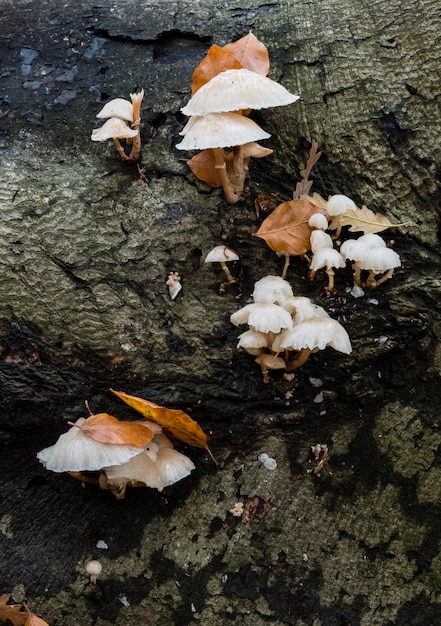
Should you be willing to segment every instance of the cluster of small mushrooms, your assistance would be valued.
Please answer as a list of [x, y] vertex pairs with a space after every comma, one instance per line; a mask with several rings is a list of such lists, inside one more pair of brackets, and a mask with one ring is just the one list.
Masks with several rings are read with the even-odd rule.
[[295, 296], [289, 282], [278, 276], [268, 275], [254, 284], [253, 303], [246, 305], [231, 315], [230, 320], [234, 325], [248, 324], [249, 329], [240, 335], [237, 346], [255, 357], [255, 361], [260, 365], [265, 384], [271, 381], [267, 370], [295, 370], [305, 363], [311, 354], [329, 346], [345, 354], [351, 354], [352, 348], [348, 334], [341, 324], [330, 316], [323, 308], [315, 304], [307, 297]]
[[[143, 89], [139, 92], [130, 94], [131, 101], [121, 98], [116, 98], [108, 102], [97, 115], [97, 118], [107, 120], [102, 126], [92, 131], [91, 140], [97, 142], [103, 142], [109, 139], [113, 139], [116, 148], [122, 159], [128, 162], [133, 163], [138, 160], [141, 146], [140, 129], [140, 118], [141, 106], [144, 94]], [[130, 148], [129, 154], [127, 154], [120, 140], [124, 140]]]
[[109, 490], [119, 499], [124, 498], [126, 486], [147, 486], [161, 491], [166, 487], [175, 483], [189, 475], [195, 466], [189, 458], [175, 449], [171, 441], [162, 431], [161, 426], [148, 420], [136, 420], [137, 424], [146, 429], [146, 445], [138, 446], [125, 444], [103, 443], [92, 438], [80, 427], [86, 420], [80, 417], [67, 432], [61, 435], [55, 444], [40, 451], [36, 456], [46, 469], [59, 473], [68, 472], [79, 478], [88, 480], [87, 476], [82, 475], [83, 472], [100, 472], [98, 480], [101, 488]]
[[[342, 218], [349, 210], [355, 213], [359, 211], [352, 199], [342, 194], [337, 194], [330, 197], [326, 203], [326, 213], [332, 221], [329, 225], [327, 216], [320, 212], [314, 213], [307, 222], [312, 229], [310, 240], [310, 245], [312, 256], [309, 263], [310, 277], [313, 281], [317, 270], [324, 269], [328, 277], [328, 283], [325, 289], [329, 295], [334, 292], [334, 269], [345, 268], [347, 260], [353, 262], [354, 285], [351, 293], [355, 298], [364, 294], [362, 285], [369, 289], [373, 289], [392, 277], [394, 269], [401, 266], [401, 260], [398, 254], [376, 233], [366, 233], [355, 239], [348, 239], [341, 243], [339, 251], [334, 247], [334, 243], [341, 234]], [[362, 282], [362, 271], [369, 272], [366, 281]], [[327, 228], [336, 231], [333, 237], [326, 233]]]

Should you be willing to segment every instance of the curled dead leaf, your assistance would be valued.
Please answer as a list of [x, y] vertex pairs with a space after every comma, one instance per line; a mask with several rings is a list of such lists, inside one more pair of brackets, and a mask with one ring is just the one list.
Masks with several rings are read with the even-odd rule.
[[152, 440], [153, 434], [150, 429], [136, 422], [126, 421], [121, 421], [111, 415], [104, 413], [100, 413], [89, 417], [80, 424], [76, 424], [69, 422], [70, 425], [76, 426], [82, 430], [83, 434], [97, 442], [108, 444], [130, 445], [137, 447], [144, 447]]

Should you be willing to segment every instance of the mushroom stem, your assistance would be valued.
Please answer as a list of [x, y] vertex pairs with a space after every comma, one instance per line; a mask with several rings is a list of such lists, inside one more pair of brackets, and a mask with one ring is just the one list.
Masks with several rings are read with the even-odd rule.
[[233, 147], [233, 169], [231, 185], [235, 193], [242, 196], [245, 182], [245, 177], [246, 173], [244, 161], [244, 152], [243, 145]]
[[263, 377], [263, 382], [265, 383], [269, 383], [271, 379], [270, 378], [268, 374], [268, 370], [264, 362], [261, 362], [260, 365]]
[[334, 289], [334, 279], [335, 273], [332, 268], [330, 268], [326, 270], [329, 280], [328, 284], [325, 288], [325, 292], [326, 291], [328, 295], [331, 295]]
[[127, 159], [130, 162], [134, 162], [138, 160], [139, 155], [141, 146], [140, 129], [140, 124], [141, 106], [144, 94], [143, 90], [140, 92], [135, 94], [131, 94], [132, 103], [133, 107], [133, 122], [131, 126], [133, 130], [138, 130], [137, 135], [133, 139], [131, 151]]
[[129, 156], [127, 156], [119, 140], [119, 139], [114, 137], [113, 140], [116, 148], [119, 154], [123, 160], [127, 161], [129, 160]]
[[223, 148], [212, 148], [214, 156], [215, 162], [215, 167], [219, 175], [220, 180], [228, 203], [233, 204], [238, 202], [240, 198], [240, 194], [235, 193], [232, 186], [229, 178], [227, 172], [225, 160], [225, 156]]
[[236, 280], [232, 275], [229, 269], [224, 261], [220, 261], [221, 266], [224, 271], [226, 275], [228, 280], [228, 284], [235, 282], [236, 282]]
[[375, 279], [375, 274], [369, 276], [367, 283], [367, 287], [373, 289], [392, 277], [394, 270], [394, 268], [390, 268], [380, 279], [376, 280]]
[[289, 253], [285, 253], [285, 261], [281, 277], [284, 279], [286, 279], [287, 272], [290, 264], [290, 257]]
[[352, 268], [354, 272], [354, 284], [358, 286], [361, 286], [361, 269], [357, 261], [353, 263]]
[[302, 348], [296, 358], [292, 360], [287, 363], [286, 370], [289, 371], [300, 367], [306, 362], [310, 355], [312, 351], [308, 348]]

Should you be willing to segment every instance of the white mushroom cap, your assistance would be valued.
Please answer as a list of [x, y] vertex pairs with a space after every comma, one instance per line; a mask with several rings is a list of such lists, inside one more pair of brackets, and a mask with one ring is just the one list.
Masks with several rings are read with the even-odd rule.
[[333, 241], [330, 235], [322, 230], [313, 230], [310, 236], [310, 243], [312, 252], [315, 253], [319, 250], [325, 248], [333, 248]]
[[97, 577], [101, 574], [102, 570], [102, 566], [100, 562], [96, 560], [92, 560], [88, 562], [87, 562], [85, 567], [87, 574], [91, 577], [91, 581], [92, 583], [96, 583], [96, 581]]
[[350, 209], [354, 210], [358, 209], [352, 199], [342, 194], [335, 194], [328, 199], [327, 204], [327, 213], [331, 216], [335, 216], [343, 214]]
[[125, 487], [127, 484], [140, 482], [149, 487], [162, 491], [165, 485], [161, 477], [157, 466], [156, 459], [152, 460], [148, 452], [144, 451], [129, 460], [128, 462], [118, 465], [107, 466], [102, 469], [106, 474], [108, 485], [113, 486]]
[[287, 298], [293, 296], [293, 291], [290, 283], [281, 277], [280, 276], [268, 275], [257, 281], [254, 286], [254, 290], [252, 295], [254, 302], [265, 302], [276, 303], [283, 306]]
[[368, 233], [359, 237], [358, 240], [361, 243], [366, 244], [369, 248], [380, 247], [385, 247], [386, 243], [383, 238], [379, 235], [374, 233]]
[[310, 270], [317, 270], [323, 268], [329, 269], [334, 268], [345, 268], [345, 261], [340, 253], [336, 249], [332, 248], [325, 247], [320, 249], [315, 252], [310, 264]]
[[375, 271], [379, 273], [394, 268], [401, 266], [401, 261], [399, 256], [393, 249], [386, 247], [377, 247], [370, 249], [365, 257], [359, 263], [360, 268], [362, 269]]
[[195, 467], [194, 463], [185, 455], [172, 448], [164, 447], [159, 450], [156, 463], [160, 477], [164, 487], [169, 486], [188, 476]]
[[116, 98], [105, 104], [101, 111], [95, 116], [101, 119], [115, 117], [131, 122], [133, 121], [133, 107], [132, 103], [122, 98]]
[[235, 326], [244, 323], [248, 323], [255, 330], [265, 333], [271, 332], [278, 333], [284, 328], [289, 328], [294, 324], [290, 315], [283, 307], [275, 304], [264, 302], [258, 302], [247, 305], [230, 316], [230, 320]]
[[340, 248], [340, 252], [342, 256], [345, 260], [348, 259], [354, 261], [359, 261], [366, 257], [369, 250], [368, 244], [360, 239], [349, 239], [343, 242]]
[[140, 131], [131, 129], [122, 119], [116, 117], [112, 117], [105, 122], [102, 127], [92, 130], [91, 140], [100, 142], [115, 138], [120, 139], [134, 138]]
[[326, 230], [328, 227], [328, 221], [325, 215], [319, 212], [318, 212], [316, 213], [315, 213], [310, 217], [308, 221], [308, 225], [312, 228], [314, 228], [322, 230]]
[[[95, 471], [111, 465], [119, 465], [126, 462], [131, 458], [139, 454], [142, 448], [129, 445], [109, 444], [100, 443], [85, 435], [80, 428], [73, 426], [66, 433], [62, 434], [54, 445], [40, 451], [37, 456], [40, 462], [48, 469], [55, 472], [68, 472]], [[83, 417], [76, 421], [77, 426], [85, 421]]]
[[214, 112], [238, 111], [245, 109], [260, 109], [291, 104], [297, 100], [299, 96], [291, 94], [280, 84], [262, 75], [244, 68], [223, 71], [215, 76], [198, 90], [189, 101], [186, 106], [181, 109], [186, 116], [201, 115]]
[[324, 308], [313, 303], [309, 298], [301, 296], [293, 296], [288, 299], [285, 305], [286, 310], [288, 310], [292, 316], [294, 324], [298, 324], [308, 319], [322, 317], [329, 317], [329, 315]]
[[252, 120], [238, 113], [211, 113], [200, 117], [195, 118], [191, 125], [187, 125], [184, 139], [175, 147], [184, 150], [200, 150], [213, 148], [237, 146], [269, 138], [270, 134], [267, 133]]
[[205, 260], [206, 263], [215, 262], [227, 262], [236, 260], [240, 259], [238, 255], [235, 251], [228, 247], [224, 245], [218, 245], [209, 252], [206, 257]]
[[268, 347], [268, 335], [262, 332], [252, 329], [250, 329], [239, 335], [238, 340], [237, 348], [244, 348], [247, 352], [251, 351], [250, 354], [255, 354], [255, 351], [264, 348]]
[[[345, 329], [334, 319], [328, 317], [326, 318], [313, 318], [296, 325], [293, 328], [281, 333], [277, 346], [278, 350], [301, 350], [305, 348], [312, 350], [321, 350], [329, 346], [337, 350], [346, 354], [351, 353], [352, 349], [349, 337]], [[276, 349], [273, 342], [273, 350]]]

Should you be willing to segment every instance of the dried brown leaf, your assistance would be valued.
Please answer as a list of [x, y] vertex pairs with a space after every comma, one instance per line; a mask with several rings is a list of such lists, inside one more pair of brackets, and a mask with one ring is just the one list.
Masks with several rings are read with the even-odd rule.
[[235, 42], [226, 45], [223, 49], [234, 55], [234, 56], [242, 65], [245, 68], [265, 76], [269, 73], [270, 64], [268, 51], [264, 44], [260, 42], [256, 36], [251, 32]]
[[305, 169], [300, 172], [302, 179], [301, 181], [297, 183], [295, 191], [293, 193], [293, 199], [299, 199], [308, 194], [312, 186], [313, 182], [308, 179], [314, 166], [317, 162], [321, 156], [322, 152], [318, 152], [318, 143], [313, 139], [311, 146], [307, 163]]
[[310, 237], [312, 230], [308, 223], [308, 221], [312, 214], [317, 212], [317, 207], [309, 201], [304, 199], [298, 199], [285, 202], [279, 205], [264, 221], [255, 235], [265, 240], [268, 246], [275, 251], [282, 254], [297, 255], [305, 254], [310, 248]]
[[192, 96], [196, 93], [197, 90], [218, 74], [226, 70], [243, 68], [242, 64], [237, 60], [235, 56], [226, 50], [216, 45], [210, 46], [210, 48], [206, 56], [193, 72], [192, 81]]
[[[340, 216], [339, 222], [341, 226], [350, 226], [349, 231], [352, 232], [377, 233], [392, 227], [401, 227], [406, 226], [410, 223], [393, 223], [386, 217], [369, 209], [365, 205], [361, 209], [357, 208], [356, 210], [350, 209]], [[330, 231], [336, 229], [338, 225], [335, 217], [329, 226]]]
[[204, 150], [187, 161], [187, 164], [193, 173], [198, 179], [203, 181], [211, 187], [215, 188], [223, 186], [218, 172], [218, 171], [215, 167], [215, 160], [213, 151], [211, 150]]

